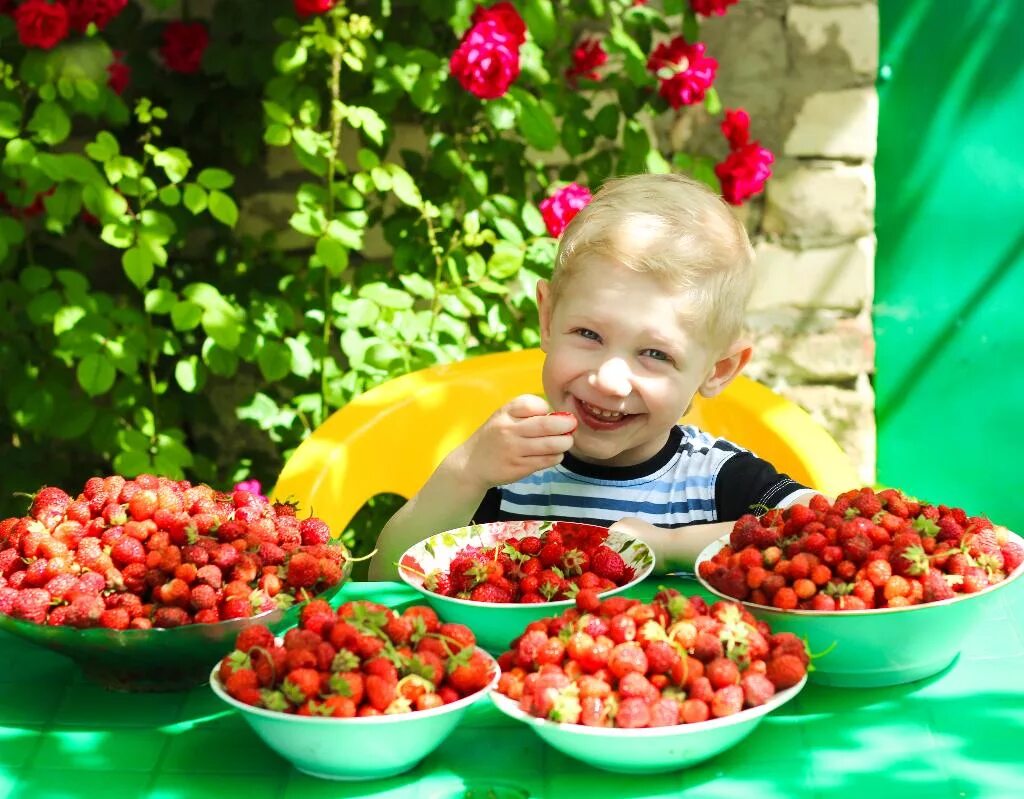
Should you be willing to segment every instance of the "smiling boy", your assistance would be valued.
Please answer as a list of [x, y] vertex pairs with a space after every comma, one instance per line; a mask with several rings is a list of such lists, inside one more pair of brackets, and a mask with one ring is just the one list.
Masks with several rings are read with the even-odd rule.
[[660, 571], [690, 566], [704, 545], [731, 529], [731, 523], [753, 505], [784, 506], [808, 499], [814, 493], [739, 446], [677, 422], [698, 394], [710, 398], [721, 392], [746, 366], [753, 350], [741, 327], [753, 283], [753, 253], [745, 231], [722, 200], [702, 184], [679, 175], [640, 175], [609, 181], [562, 233], [551, 282], [540, 281], [537, 286], [545, 398], [522, 394], [495, 412], [469, 439], [447, 456], [422, 489], [392, 517], [380, 534], [370, 569], [370, 579], [394, 578], [394, 563], [406, 548], [433, 533], [470, 523], [512, 519], [563, 519], [595, 523], [627, 530], [653, 546]]

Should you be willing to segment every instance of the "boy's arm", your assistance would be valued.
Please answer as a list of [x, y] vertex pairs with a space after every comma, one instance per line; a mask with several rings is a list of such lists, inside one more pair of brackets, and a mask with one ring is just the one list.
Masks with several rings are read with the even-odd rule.
[[435, 533], [463, 526], [468, 523], [489, 488], [513, 482], [537, 471], [557, 464], [572, 446], [576, 420], [571, 414], [550, 414], [547, 401], [532, 395], [521, 395], [499, 409], [465, 442], [448, 455], [423, 486], [386, 524], [377, 540], [377, 550], [369, 565], [368, 577], [372, 580], [394, 579], [397, 574], [397, 562], [406, 549]]
[[[695, 572], [695, 562], [701, 551], [710, 544], [732, 531], [735, 521], [728, 521], [689, 525], [682, 528], [660, 528], [637, 518], [627, 517], [613, 524], [610, 529], [619, 531], [642, 540], [650, 546], [655, 556], [655, 574], [684, 571]], [[797, 494], [786, 506], [801, 504], [806, 506], [815, 492]]]
[[651, 547], [655, 557], [655, 566], [654, 573], [659, 574], [683, 571], [694, 573], [696, 558], [704, 548], [712, 542], [731, 532], [735, 522], [719, 522], [689, 525], [683, 528], [660, 528], [638, 518], [627, 517], [613, 524], [610, 529], [641, 539]]

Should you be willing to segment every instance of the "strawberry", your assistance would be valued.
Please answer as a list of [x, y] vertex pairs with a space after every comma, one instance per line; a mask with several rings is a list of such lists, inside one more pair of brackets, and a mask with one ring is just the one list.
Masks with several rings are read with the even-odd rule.
[[330, 530], [327, 524], [323, 520], [316, 517], [309, 517], [299, 522], [299, 530], [302, 545], [325, 544], [331, 540]]
[[479, 602], [496, 603], [510, 603], [514, 601], [512, 593], [508, 590], [498, 585], [489, 582], [485, 582], [472, 589], [470, 593], [469, 599]]
[[622, 585], [626, 564], [620, 555], [609, 548], [603, 545], [596, 548], [591, 554], [590, 569], [597, 575], [611, 580]]
[[45, 589], [39, 588], [25, 588], [18, 591], [13, 600], [10, 613], [13, 617], [41, 624], [45, 622], [51, 597]]
[[767, 663], [766, 677], [780, 690], [793, 686], [800, 682], [806, 672], [806, 665], [796, 654], [781, 654], [770, 659]]
[[[492, 675], [490, 659], [480, 650], [471, 650], [467, 649], [452, 658], [447, 667], [449, 672], [447, 677], [448, 681], [461, 695], [465, 696], [483, 689], [490, 682]], [[463, 657], [468, 652], [468, 658]]]

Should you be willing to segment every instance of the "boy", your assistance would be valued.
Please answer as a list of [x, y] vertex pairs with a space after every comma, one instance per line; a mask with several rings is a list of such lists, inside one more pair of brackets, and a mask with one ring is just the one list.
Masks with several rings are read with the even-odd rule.
[[754, 505], [787, 506], [814, 494], [739, 446], [678, 423], [697, 393], [709, 398], [721, 392], [749, 361], [753, 349], [742, 335], [743, 314], [753, 285], [753, 252], [745, 231], [722, 200], [699, 182], [677, 175], [637, 175], [608, 182], [562, 232], [551, 282], [540, 281], [537, 287], [546, 400], [529, 394], [517, 397], [495, 412], [469, 439], [447, 456], [422, 489], [391, 518], [380, 534], [369, 572], [370, 579], [393, 579], [398, 558], [405, 549], [433, 533], [465, 525], [505, 519], [566, 519], [625, 528], [651, 545], [661, 572], [690, 567], [703, 546], [731, 530], [732, 522]]

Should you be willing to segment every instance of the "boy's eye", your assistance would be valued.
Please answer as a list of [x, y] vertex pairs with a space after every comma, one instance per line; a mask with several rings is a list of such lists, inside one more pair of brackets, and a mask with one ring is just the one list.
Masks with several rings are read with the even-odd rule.
[[589, 329], [583, 328], [576, 328], [573, 332], [580, 336], [591, 340], [598, 341], [600, 340], [600, 336], [595, 332]]
[[672, 362], [672, 357], [663, 351], [657, 349], [649, 348], [641, 351], [641, 355], [657, 360], [668, 362]]

